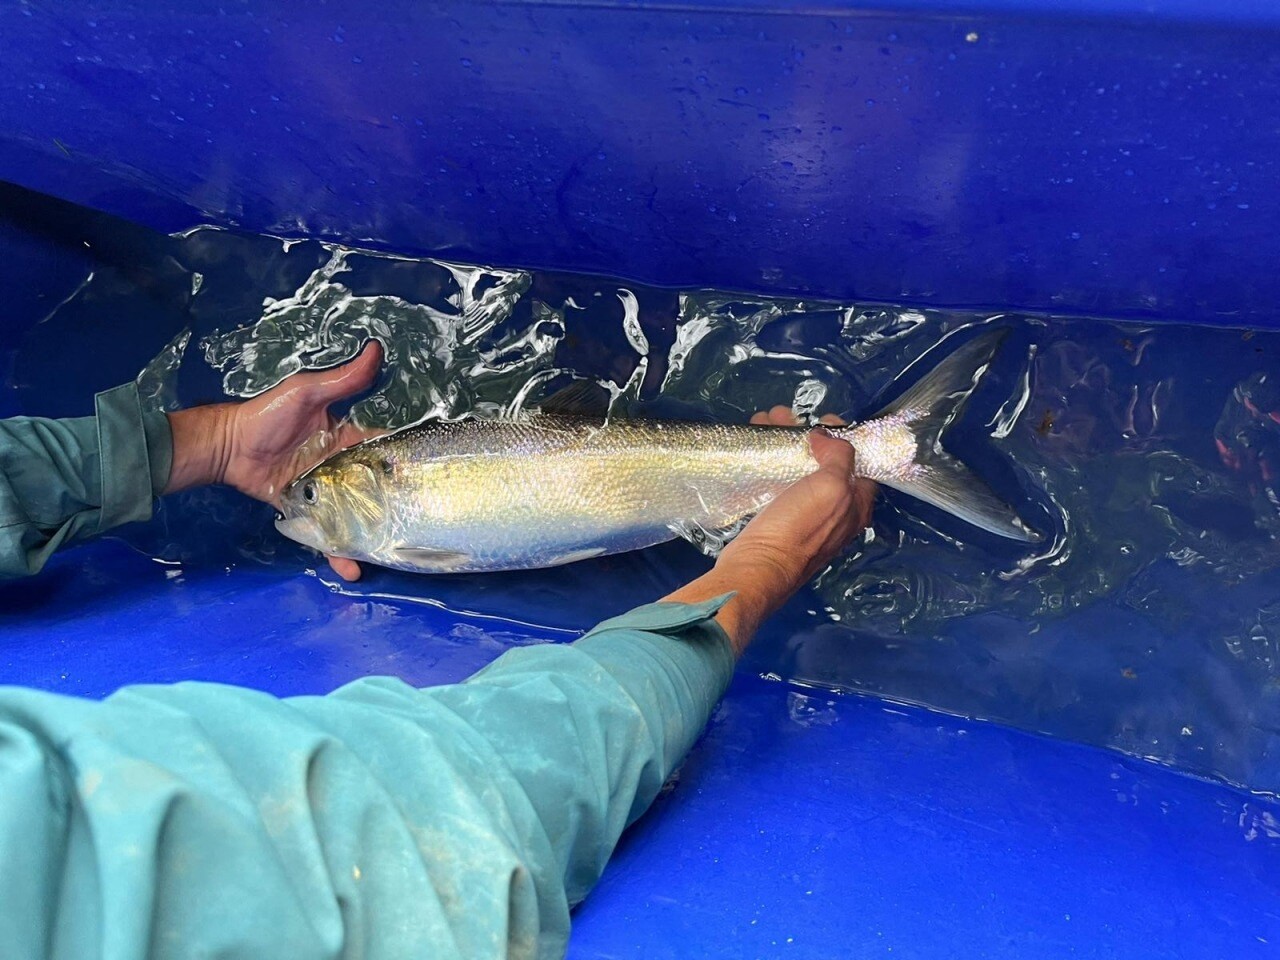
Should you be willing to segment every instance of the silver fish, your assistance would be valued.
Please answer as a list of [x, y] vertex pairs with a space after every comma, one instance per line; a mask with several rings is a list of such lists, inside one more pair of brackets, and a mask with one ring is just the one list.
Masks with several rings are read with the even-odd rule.
[[[452, 573], [538, 568], [648, 547], [683, 535], [713, 553], [779, 492], [814, 469], [807, 442], [807, 429], [581, 416], [551, 412], [551, 404], [519, 420], [466, 420], [413, 426], [341, 451], [295, 480], [285, 491], [276, 527], [288, 537], [326, 553], [410, 571]], [[992, 330], [961, 346], [875, 418], [830, 431], [856, 448], [856, 474], [925, 500], [987, 531], [1016, 540], [1036, 539], [1015, 513], [961, 463], [943, 451], [937, 440], [975, 387], [1003, 335]]]

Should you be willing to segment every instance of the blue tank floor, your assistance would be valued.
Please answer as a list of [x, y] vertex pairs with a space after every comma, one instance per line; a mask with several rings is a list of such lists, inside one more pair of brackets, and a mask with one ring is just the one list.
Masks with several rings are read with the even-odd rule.
[[[742, 672], [669, 791], [626, 837], [597, 889], [576, 915], [571, 958], [723, 956], [1050, 957], [1269, 957], [1280, 942], [1280, 804], [1103, 751], [869, 699], [794, 688]], [[452, 613], [426, 604], [336, 594], [314, 576], [282, 569], [173, 570], [109, 540], [69, 551], [38, 579], [0, 586], [0, 667], [4, 681], [97, 697], [124, 683], [198, 679], [245, 684], [283, 695], [325, 691], [365, 673], [393, 673], [420, 685], [460, 680], [511, 645], [574, 635]]]

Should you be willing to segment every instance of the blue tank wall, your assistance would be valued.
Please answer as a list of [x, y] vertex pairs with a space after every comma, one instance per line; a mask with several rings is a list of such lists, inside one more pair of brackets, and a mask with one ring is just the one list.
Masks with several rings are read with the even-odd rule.
[[[767, 7], [753, 1], [634, 5], [438, 4], [117, 3], [7, 4], [0, 11], [0, 177], [167, 231], [207, 221], [469, 259], [607, 273], [641, 280], [953, 305], [978, 304], [1269, 326], [1280, 285], [1276, 241], [1280, 9], [1263, 0], [1205, 12], [1196, 1], [1068, 0], [1051, 12], [1013, 1]], [[1273, 800], [1180, 776], [1138, 761], [890, 704], [766, 683], [744, 671], [673, 789], [627, 839], [599, 889], [577, 915], [573, 957], [728, 955], [1064, 956], [1268, 956], [1279, 936], [1280, 810]], [[422, 684], [458, 679], [513, 644], [562, 640], [604, 615], [669, 587], [643, 559], [618, 560], [553, 631], [519, 623], [519, 605], [554, 597], [549, 575], [530, 574], [509, 599], [492, 586], [453, 581], [441, 593], [448, 607], [497, 611], [493, 620], [370, 594], [340, 597], [295, 566], [166, 568], [111, 540], [67, 552], [37, 581], [0, 587], [0, 680], [96, 697], [125, 682], [203, 679], [242, 683], [283, 694], [321, 692], [364, 673], [393, 673]], [[57, 223], [57, 206], [9, 187], [0, 192], [0, 359], [92, 269], [127, 270], [147, 237], [116, 221]], [[65, 387], [65, 413], [87, 412], [91, 387], [118, 382], [115, 352], [96, 351]], [[664, 575], [695, 568], [696, 557], [676, 548]], [[129, 280], [165, 286], [163, 270]]]
[[500, 3], [332, 0], [323, 4], [122, 0], [116, 3], [6, 4], [0, 11], [0, 177], [169, 230], [209, 221], [487, 262], [597, 272], [654, 283], [818, 293], [839, 297], [1268, 325], [1279, 298], [1280, 9], [1268, 1], [1120, 0], [830, 3]]

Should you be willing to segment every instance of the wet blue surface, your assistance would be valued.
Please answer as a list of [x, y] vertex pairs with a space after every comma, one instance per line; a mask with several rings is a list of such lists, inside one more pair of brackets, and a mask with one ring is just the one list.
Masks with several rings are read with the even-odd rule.
[[[727, 956], [1046, 957], [1269, 957], [1280, 940], [1280, 804], [1113, 754], [864, 698], [841, 697], [760, 679], [743, 670], [668, 792], [627, 836], [596, 891], [577, 912], [571, 958]], [[0, 674], [6, 680], [71, 694], [101, 696], [120, 684], [195, 679], [247, 684], [279, 694], [322, 693], [365, 674], [392, 674], [421, 685], [460, 680], [512, 645], [568, 639], [574, 631], [537, 629], [496, 619], [463, 616], [428, 605], [339, 595], [302, 569], [182, 571], [155, 563], [112, 540], [67, 551], [37, 579], [0, 586]], [[596, 600], [602, 610], [628, 598], [616, 595]]]
[[[1266, 374], [1280, 365], [1278, 332], [1008, 315], [998, 322], [1011, 333], [960, 420], [947, 431], [946, 446], [986, 477], [1049, 540], [1034, 548], [978, 534], [939, 512], [886, 491], [875, 513], [875, 541], [854, 547], [770, 628], [751, 656], [751, 669], [825, 687], [871, 693], [1173, 763], [1190, 772], [1273, 792], [1280, 783], [1280, 702], [1275, 635], [1280, 625], [1280, 547], [1275, 478], [1280, 455], [1279, 395]], [[15, 284], [13, 377], [0, 390], [0, 405], [50, 417], [87, 414], [92, 393], [132, 378], [146, 364], [144, 394], [186, 406], [275, 383], [285, 363], [327, 365], [377, 335], [388, 357], [381, 382], [355, 409], [462, 415], [480, 398], [501, 404], [553, 367], [624, 383], [640, 368], [622, 332], [618, 279], [522, 273], [511, 312], [464, 350], [448, 346], [462, 288], [439, 262], [343, 251], [343, 266], [316, 295], [313, 270], [330, 271], [337, 255], [312, 242], [284, 247], [278, 239], [209, 228], [170, 238], [37, 196], [0, 188], [0, 207], [29, 228], [32, 244], [14, 243], [30, 263], [52, 236], [72, 251], [92, 249], [94, 277], [41, 322], [22, 333], [23, 305], [36, 316], [28, 278]], [[820, 409], [869, 414], [900, 388], [900, 373], [949, 331], [990, 321], [986, 314], [767, 300], [705, 291], [677, 292], [630, 285], [650, 351], [641, 413], [736, 421], [795, 396], [802, 379], [827, 389]], [[381, 573], [353, 591], [438, 601], [544, 624], [580, 627], [669, 591], [702, 568], [695, 552], [679, 546], [551, 571], [489, 578], [424, 578]], [[200, 490], [171, 500], [153, 524], [121, 534], [142, 551], [186, 564], [189, 575], [238, 563], [298, 565], [305, 557], [273, 530], [269, 510], [226, 491]], [[157, 368], [150, 360], [184, 328], [191, 339], [183, 362]], [[557, 330], [530, 359], [527, 337], [544, 328]], [[48, 275], [36, 269], [37, 290], [57, 290]]]
[[[286, 559], [270, 569], [246, 563], [185, 569], [155, 562], [115, 539], [104, 539], [64, 552], [35, 579], [0, 583], [0, 675], [5, 682], [98, 698], [127, 683], [167, 683], [190, 679], [245, 685], [279, 695], [320, 694], [369, 673], [388, 673], [421, 686], [464, 679], [512, 644], [571, 640], [600, 621], [662, 595], [678, 583], [670, 578], [647, 578], [637, 563], [628, 564], [623, 587], [609, 592], [582, 590], [571, 607], [549, 586], [554, 578], [561, 592], [573, 583], [574, 567], [476, 582], [474, 578], [443, 578], [431, 592], [432, 602], [386, 598], [383, 591], [395, 592], [402, 575], [373, 570], [346, 597], [318, 576], [315, 569]], [[538, 625], [521, 619], [537, 612]]]
[[0, 37], [15, 38], [0, 59], [0, 177], [171, 230], [207, 221], [483, 262], [599, 273], [653, 283], [769, 290], [930, 305], [1007, 307], [1105, 315], [1271, 324], [1280, 295], [1277, 166], [1280, 161], [1280, 14], [1265, 0], [1204, 4], [1189, 0], [953, 3], [880, 2], [873, 5], [496, 3], [338, 0], [289, 8], [262, 2], [132, 0], [108, 4], [12, 3], [0, 8]]
[[[1009, 315], [1001, 322], [1012, 334], [946, 443], [1054, 540], [1035, 549], [979, 536], [920, 504], [886, 493], [875, 514], [876, 541], [856, 547], [772, 625], [751, 656], [751, 670], [837, 689], [868, 692], [1174, 763], [1182, 769], [1269, 791], [1280, 782], [1275, 632], [1280, 621], [1275, 481], [1280, 425], [1267, 415], [1280, 401], [1266, 374], [1280, 363], [1280, 335], [1274, 332]], [[565, 303], [563, 335], [538, 361], [623, 383], [638, 362], [621, 334], [618, 280], [536, 273], [508, 319], [466, 351], [435, 351], [450, 327], [457, 287], [440, 263], [351, 253], [323, 308], [297, 303], [294, 294], [331, 255], [314, 242], [283, 248], [279, 240], [209, 228], [172, 238], [21, 190], [0, 187], [8, 234], [0, 240], [18, 266], [5, 322], [13, 372], [0, 390], [0, 410], [68, 417], [89, 413], [91, 393], [133, 378], [184, 326], [192, 335], [185, 362], [157, 382], [181, 405], [223, 398], [223, 382], [204, 351], [221, 342], [229, 379], [249, 375], [237, 362], [258, 329], [279, 330], [262, 312], [265, 298], [294, 298], [291, 341], [252, 351], [256, 377], [268, 386], [299, 341], [332, 358], [354, 350], [372, 331], [396, 347], [383, 381], [395, 385], [360, 402], [431, 403], [437, 387], [465, 385], [450, 415], [467, 411], [475, 395], [503, 402], [538, 372], [535, 364], [496, 373], [478, 360], [506, 352], [550, 305]], [[651, 351], [646, 402], [659, 417], [694, 412], [730, 422], [792, 397], [803, 377], [827, 387], [822, 409], [870, 413], [895, 391], [896, 376], [949, 329], [987, 322], [986, 315], [769, 301], [776, 317], [760, 326], [747, 319], [768, 305], [735, 295], [736, 313], [706, 290], [683, 294], [632, 285]], [[353, 591], [438, 601], [544, 624], [577, 628], [671, 590], [704, 564], [679, 543], [663, 550], [579, 565], [568, 579], [558, 570], [490, 578], [421, 578], [381, 573]], [[272, 529], [269, 510], [226, 491], [201, 490], [167, 502], [156, 523], [123, 534], [145, 553], [185, 563], [188, 576], [234, 564], [300, 564], [306, 559]], [[680, 376], [668, 383], [679, 345], [703, 323], [708, 332], [678, 360]], [[438, 322], [422, 323], [423, 303], [438, 311]], [[39, 324], [40, 308], [61, 303]], [[307, 340], [320, 327], [331, 340]]]
[[862, 699], [811, 695], [740, 677], [708, 734], [687, 763], [676, 786], [625, 841], [600, 886], [579, 912], [571, 958], [750, 956], [937, 958], [1144, 957], [1204, 958], [1273, 956], [1280, 933], [1276, 860], [1280, 852], [1280, 823], [1275, 806], [1093, 750]]
[[[611, 4], [332, 2], [288, 9], [259, 2], [126, 0], [114, 4], [17, 2], [0, 8], [0, 177], [171, 231], [205, 222], [476, 261], [607, 274], [642, 281], [944, 306], [980, 306], [1274, 328], [1279, 291], [1280, 7], [1263, 0], [1211, 6], [1191, 0], [876, 2], [854, 7], [742, 2]], [[1108, 753], [874, 701], [760, 681], [750, 660], [674, 787], [632, 833], [577, 920], [573, 957], [645, 956], [1208, 957], [1270, 956], [1279, 937], [1280, 811], [1272, 802]], [[393, 577], [372, 577], [353, 597], [335, 593], [290, 555], [260, 566], [261, 542], [243, 550], [241, 506], [197, 528], [228, 561], [166, 568], [112, 541], [71, 550], [38, 579], [0, 587], [0, 680], [95, 697], [125, 683], [221, 680], [286, 693], [322, 692], [365, 673], [391, 673], [421, 685], [460, 679], [513, 644], [567, 639], [606, 615], [659, 595], [701, 563], [682, 548], [601, 566], [485, 581], [443, 580], [430, 589], [441, 606], [376, 596], [404, 592]], [[1228, 593], [1181, 589], [1181, 569], [1133, 579], [1118, 605], [1098, 604], [1030, 641], [998, 613], [964, 623], [953, 649], [998, 636], [988, 668], [1017, 664], [1010, 678], [1060, 718], [1114, 703], [1132, 677], [1099, 674], [1081, 699], [1059, 682], [1080, 639], [1119, 638], [1143, 677], [1222, 678], [1216, 615], [1259, 613], [1248, 651], [1271, 670], [1267, 573]], [[10, 365], [33, 324], [93, 269], [109, 267], [156, 301], [106, 327], [87, 314], [51, 341], [82, 346], [49, 413], [88, 413], [90, 393], [136, 373], [127, 351], [182, 317], [169, 310], [188, 275], [132, 271], [139, 261], [120, 225], [55, 224], [0, 184], [0, 361]], [[787, 646], [814, 681], [831, 665], [937, 678], [935, 648], [865, 647], [829, 625], [799, 633], [774, 626], [761, 649]], [[1137, 613], [1155, 584], [1178, 601], [1172, 616], [1204, 656], [1173, 664]], [[5, 381], [39, 380], [27, 370], [0, 370]], [[1218, 701], [1240, 706], [1227, 683]]]

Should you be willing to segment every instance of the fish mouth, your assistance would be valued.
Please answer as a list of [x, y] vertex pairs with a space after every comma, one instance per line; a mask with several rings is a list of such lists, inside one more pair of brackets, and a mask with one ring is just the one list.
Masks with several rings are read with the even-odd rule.
[[326, 552], [325, 538], [318, 526], [313, 520], [305, 516], [288, 516], [283, 513], [277, 513], [275, 523], [276, 530], [289, 539], [322, 552]]

